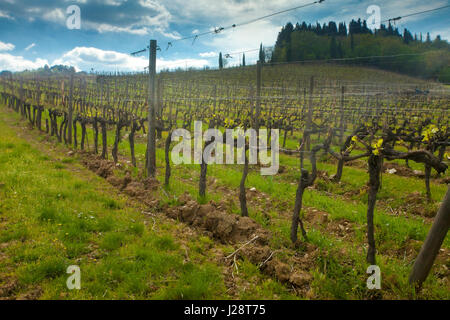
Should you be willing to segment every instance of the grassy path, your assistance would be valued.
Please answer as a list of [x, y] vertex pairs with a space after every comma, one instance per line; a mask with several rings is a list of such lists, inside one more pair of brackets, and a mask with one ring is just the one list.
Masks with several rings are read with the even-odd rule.
[[[260, 274], [258, 270], [243, 261], [239, 277], [229, 280], [229, 267], [219, 263], [224, 252], [231, 252], [233, 248], [215, 243], [210, 239], [182, 224], [154, 214], [122, 195], [104, 180], [83, 167], [76, 158], [69, 157], [62, 146], [37, 141], [37, 136], [31, 137], [17, 115], [1, 109], [0, 114], [0, 239], [0, 299], [150, 299], [283, 298], [294, 298], [289, 289], [279, 283]], [[66, 270], [69, 265], [79, 265], [81, 270], [81, 290], [68, 290], [66, 286], [67, 277]]]

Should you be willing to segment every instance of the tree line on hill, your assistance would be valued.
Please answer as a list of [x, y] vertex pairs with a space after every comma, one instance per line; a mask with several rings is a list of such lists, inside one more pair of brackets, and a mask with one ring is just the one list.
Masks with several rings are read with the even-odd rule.
[[[348, 26], [343, 22], [338, 23], [331, 21], [322, 25], [318, 23], [314, 24], [298, 23], [295, 26], [290, 22], [285, 25], [279, 33], [273, 51], [271, 62], [285, 62], [319, 60], [333, 61], [339, 63], [365, 65], [426, 78], [432, 78], [446, 83], [450, 82], [450, 44], [439, 36], [432, 40], [428, 32], [424, 38], [422, 34], [412, 34], [406, 27], [402, 33], [395, 27], [390, 22], [388, 26], [382, 24], [378, 30], [371, 30], [365, 21], [357, 20], [352, 20]], [[397, 57], [378, 58], [380, 56], [393, 56]]]
[[[45, 65], [44, 67], [33, 70], [26, 70], [16, 73], [23, 76], [30, 75], [46, 76], [55, 75], [68, 75], [72, 74], [77, 73], [74, 67], [72, 66], [61, 65], [57, 65], [51, 66]], [[0, 76], [9, 76], [9, 74], [13, 74], [9, 71], [5, 70], [0, 72]], [[78, 72], [78, 74], [87, 74], [84, 72]]]

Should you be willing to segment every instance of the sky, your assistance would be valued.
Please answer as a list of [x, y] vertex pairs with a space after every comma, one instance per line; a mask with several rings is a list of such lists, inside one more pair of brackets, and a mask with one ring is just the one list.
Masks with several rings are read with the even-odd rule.
[[[410, 0], [326, 0], [321, 3], [280, 14], [253, 23], [193, 39], [179, 40], [186, 37], [243, 22], [284, 10], [310, 3], [315, 0], [85, 0], [0, 0], [0, 70], [20, 71], [59, 64], [74, 66], [77, 71], [121, 71], [142, 72], [148, 64], [148, 53], [142, 53], [132, 57], [131, 53], [146, 48], [150, 39], [156, 39], [161, 50], [157, 51], [157, 69], [194, 67], [200, 68], [207, 66], [216, 67], [218, 63], [218, 53], [233, 53], [227, 61], [228, 65], [239, 65], [242, 56], [240, 52], [259, 48], [260, 42], [265, 46], [273, 46], [278, 33], [287, 22], [327, 23], [331, 21], [348, 23], [351, 19], [369, 19], [367, 8], [372, 5], [379, 6], [382, 20], [448, 5], [450, 0], [430, 0], [426, 1]], [[399, 29], [408, 28], [413, 34], [430, 32], [433, 39], [439, 34], [441, 38], [450, 41], [450, 8], [405, 18], [396, 23]], [[258, 51], [246, 53], [247, 65], [257, 60]], [[73, 28], [77, 11], [72, 9], [75, 4], [80, 10], [80, 28]]]

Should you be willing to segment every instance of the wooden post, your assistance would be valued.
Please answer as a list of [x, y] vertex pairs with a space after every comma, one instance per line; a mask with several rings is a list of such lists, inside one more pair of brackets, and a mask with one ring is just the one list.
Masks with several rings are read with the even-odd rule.
[[[300, 168], [303, 169], [304, 156], [305, 150], [310, 152], [310, 131], [312, 127], [313, 104], [313, 98], [314, 82], [314, 78], [313, 75], [310, 79], [310, 90], [309, 94], [310, 94], [309, 100], [308, 111], [305, 127], [302, 139], [303, 140], [301, 144], [300, 153]], [[306, 95], [305, 93], [305, 97], [306, 99]]]
[[100, 105], [103, 106], [103, 78], [100, 78]]
[[307, 135], [306, 138], [307, 139], [306, 144], [306, 150], [310, 152], [310, 132], [312, 128], [313, 108], [313, 102], [314, 82], [314, 78], [313, 75], [310, 79], [310, 86], [309, 99], [308, 112], [308, 116], [306, 126]]
[[163, 86], [162, 75], [160, 74], [157, 81], [157, 102], [158, 100], [157, 107], [157, 114], [162, 120], [163, 106]]
[[38, 107], [40, 104], [41, 89], [40, 88], [39, 76], [37, 74], [36, 78], [37, 94], [36, 101]]
[[155, 88], [156, 66], [156, 60], [157, 40], [150, 40], [149, 63], [149, 77], [148, 100], [148, 125], [147, 162], [147, 177], [154, 177], [156, 173], [156, 150], [155, 111], [156, 103]]
[[409, 282], [416, 285], [419, 288], [426, 279], [432, 267], [434, 261], [450, 227], [450, 187], [449, 185], [446, 195], [436, 216], [432, 226], [414, 264], [409, 278]]
[[18, 112], [19, 110], [20, 108], [20, 112], [23, 119], [25, 115], [25, 111], [24, 113], [25, 108], [24, 103], [25, 105], [24, 97], [23, 80], [22, 76], [19, 81], [20, 85], [19, 94], [20, 101], [18, 107], [16, 107], [16, 112]]
[[13, 76], [11, 72], [9, 76], [10, 84], [10, 90], [12, 95], [15, 95], [14, 89]]
[[343, 143], [344, 135], [344, 100], [345, 88], [346, 87], [342, 86], [341, 95], [341, 102], [340, 106], [341, 108], [340, 113], [341, 111], [340, 126], [340, 130], [341, 132], [339, 141], [341, 145]]
[[109, 107], [110, 104], [110, 93], [109, 82], [106, 83], [106, 89], [107, 91], [106, 96], [106, 100]]
[[262, 75], [262, 64], [260, 60], [258, 60], [257, 63], [257, 77], [256, 96], [256, 100], [255, 117], [255, 125], [254, 123], [255, 129], [259, 137], [259, 126], [261, 109], [260, 104], [261, 91]]
[[213, 89], [214, 91], [213, 96], [214, 98], [213, 111], [214, 116], [216, 112], [217, 98], [217, 85], [214, 85], [214, 89]]
[[73, 74], [71, 74], [70, 81], [70, 89], [69, 93], [68, 110], [68, 143], [69, 145], [72, 144], [72, 132], [73, 112], [73, 84], [74, 78]]

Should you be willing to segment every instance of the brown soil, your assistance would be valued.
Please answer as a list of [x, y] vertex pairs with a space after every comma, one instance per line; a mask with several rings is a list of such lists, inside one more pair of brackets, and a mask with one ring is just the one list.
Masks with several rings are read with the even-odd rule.
[[447, 177], [444, 177], [436, 179], [436, 182], [442, 184], [450, 184], [450, 176], [445, 176]]
[[402, 211], [408, 212], [412, 214], [427, 218], [433, 218], [436, 214], [438, 210], [438, 206], [429, 204], [427, 198], [421, 193], [417, 191], [405, 195], [402, 206], [399, 209]]
[[18, 284], [17, 280], [13, 279], [9, 279], [7, 282], [0, 285], [0, 300], [7, 299], [12, 299], [12, 297], [17, 289], [18, 289]]
[[317, 228], [321, 229], [334, 236], [338, 238], [346, 240], [350, 240], [354, 235], [354, 224], [350, 221], [345, 219], [331, 220], [329, 218], [329, 214], [325, 212], [312, 208], [305, 208], [305, 216], [304, 218], [305, 222]]
[[189, 195], [186, 194], [178, 199], [182, 204], [182, 206], [167, 209], [167, 215], [172, 218], [179, 220], [193, 226], [205, 229], [211, 233], [213, 237], [224, 243], [238, 243], [247, 241], [258, 235], [258, 243], [265, 244], [269, 241], [269, 233], [250, 218], [235, 215], [231, 215], [222, 210], [218, 209], [218, 206], [212, 201], [208, 204], [200, 205], [195, 201], [189, 199]]
[[413, 170], [405, 166], [397, 164], [398, 163], [395, 163], [387, 162], [383, 164], [383, 172], [384, 174], [387, 170], [394, 169], [397, 171], [393, 174], [396, 175], [404, 176], [408, 177], [416, 176], [418, 175], [415, 175]]
[[35, 288], [23, 294], [19, 295], [16, 299], [19, 300], [37, 300], [42, 294], [43, 293], [42, 289], [38, 287], [39, 288]]
[[350, 199], [355, 196], [361, 195], [367, 193], [367, 192], [369, 188], [367, 185], [365, 185], [361, 187], [361, 188], [353, 190], [348, 191], [343, 194], [344, 198]]

